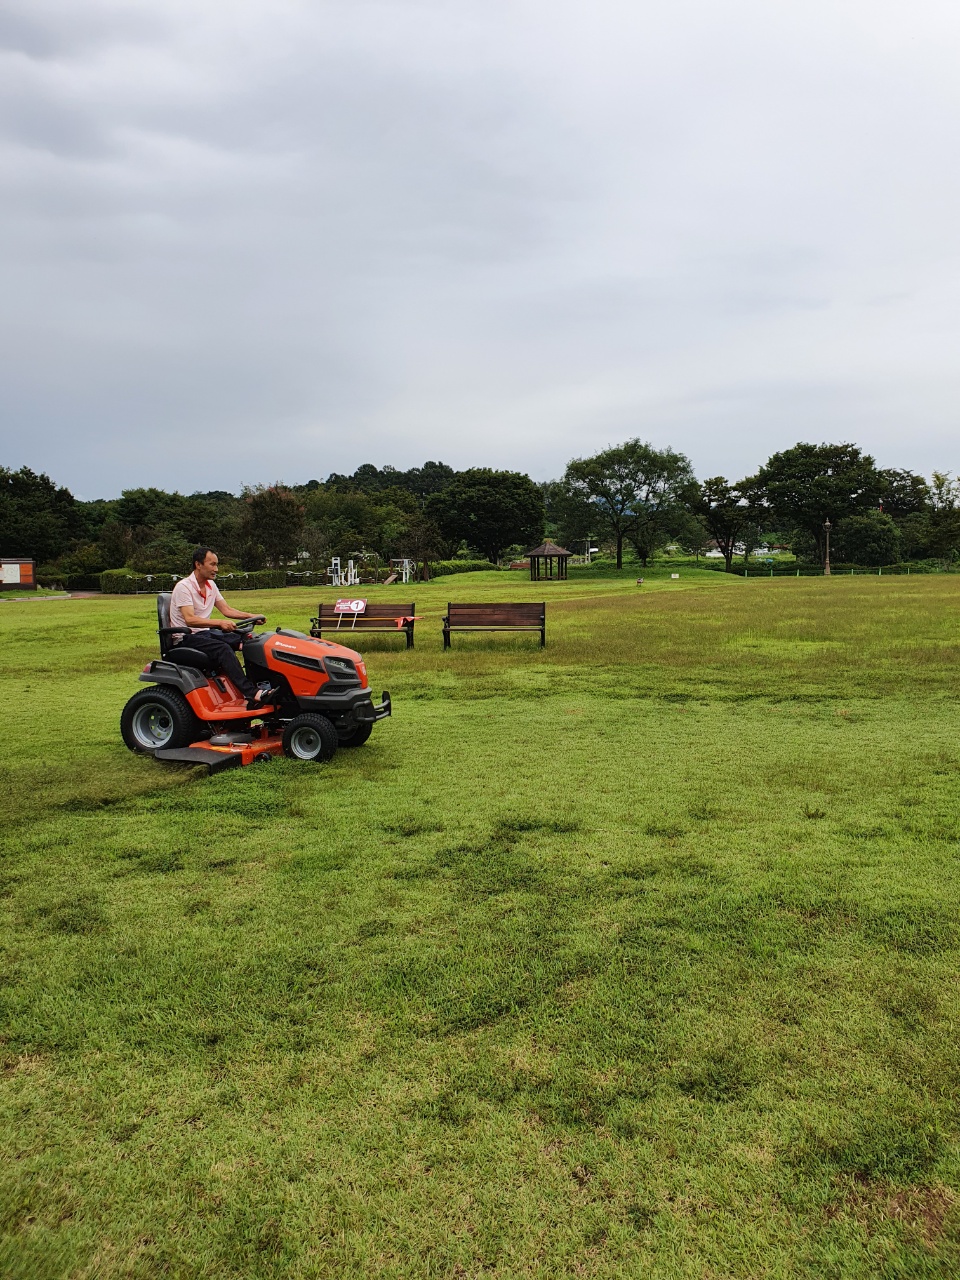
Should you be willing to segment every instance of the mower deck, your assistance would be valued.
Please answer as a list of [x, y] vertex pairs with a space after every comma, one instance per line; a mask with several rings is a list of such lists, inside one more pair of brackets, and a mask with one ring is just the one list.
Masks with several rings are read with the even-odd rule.
[[162, 749], [152, 753], [157, 760], [206, 765], [211, 774], [239, 766], [241, 762], [239, 753], [219, 753], [208, 748], [187, 747], [175, 749]]
[[208, 740], [201, 740], [183, 748], [161, 749], [154, 752], [154, 758], [167, 761], [206, 765], [211, 773], [270, 759], [283, 754], [282, 736], [278, 734], [268, 734], [264, 729], [259, 737], [255, 737], [252, 741], [215, 744]]

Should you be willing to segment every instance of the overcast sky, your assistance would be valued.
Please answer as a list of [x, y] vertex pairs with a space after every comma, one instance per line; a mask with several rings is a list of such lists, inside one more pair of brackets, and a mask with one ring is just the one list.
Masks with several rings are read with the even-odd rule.
[[431, 460], [528, 470], [537, 479], [560, 475], [567, 460], [635, 435], [688, 453], [698, 474], [738, 478], [796, 440], [857, 441], [884, 465], [960, 469], [960, 9], [955, 0], [646, 0], [342, 0], [4, 0], [0, 13], [0, 464], [42, 469], [86, 498], [148, 483], [187, 491], [326, 476], [368, 462], [406, 467]]

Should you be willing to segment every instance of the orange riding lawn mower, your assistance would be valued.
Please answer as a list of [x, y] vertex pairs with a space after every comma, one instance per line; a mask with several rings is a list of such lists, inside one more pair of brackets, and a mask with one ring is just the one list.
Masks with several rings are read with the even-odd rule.
[[265, 762], [280, 754], [304, 761], [327, 762], [339, 747], [359, 747], [367, 741], [376, 722], [391, 715], [391, 697], [385, 690], [379, 705], [374, 704], [361, 654], [342, 645], [278, 627], [276, 632], [255, 633], [254, 628], [263, 617], [237, 621], [246, 673], [254, 682], [268, 684], [272, 690], [269, 705], [252, 707], [225, 674], [218, 674], [209, 656], [189, 645], [190, 632], [170, 627], [170, 593], [161, 593], [157, 600], [161, 658], [147, 664], [138, 678], [150, 686], [133, 695], [121, 712], [122, 739], [129, 749], [161, 760], [207, 765], [211, 773], [236, 766]]

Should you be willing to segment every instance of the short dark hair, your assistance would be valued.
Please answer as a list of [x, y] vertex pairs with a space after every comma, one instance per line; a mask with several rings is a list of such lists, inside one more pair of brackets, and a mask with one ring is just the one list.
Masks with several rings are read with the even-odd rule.
[[215, 554], [214, 549], [206, 546], [199, 546], [193, 551], [192, 561], [193, 565], [202, 565], [205, 561], [207, 555], [212, 552]]

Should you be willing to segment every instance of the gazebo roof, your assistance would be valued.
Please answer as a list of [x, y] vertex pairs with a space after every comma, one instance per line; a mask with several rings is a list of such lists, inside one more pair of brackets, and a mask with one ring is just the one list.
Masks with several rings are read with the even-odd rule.
[[547, 540], [536, 548], [527, 553], [529, 557], [543, 558], [552, 557], [569, 557], [572, 553], [566, 550], [549, 540]]

